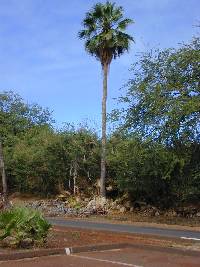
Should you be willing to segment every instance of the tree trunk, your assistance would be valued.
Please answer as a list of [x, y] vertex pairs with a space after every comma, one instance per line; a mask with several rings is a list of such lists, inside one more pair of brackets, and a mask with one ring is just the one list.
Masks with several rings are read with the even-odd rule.
[[75, 196], [78, 190], [78, 188], [76, 184], [77, 182], [78, 169], [78, 165], [76, 160], [75, 159], [74, 165], [73, 180], [74, 185], [74, 189], [73, 192], [74, 190], [74, 194]]
[[106, 171], [106, 110], [107, 92], [107, 86], [108, 68], [108, 64], [104, 64], [103, 67], [103, 88], [102, 107], [102, 133], [101, 156], [101, 168], [100, 187], [100, 195], [103, 197], [107, 196], [106, 195], [105, 185]]
[[7, 181], [5, 171], [4, 159], [3, 154], [3, 150], [1, 140], [0, 143], [0, 171], [2, 179], [3, 196], [3, 197], [6, 203], [7, 197]]

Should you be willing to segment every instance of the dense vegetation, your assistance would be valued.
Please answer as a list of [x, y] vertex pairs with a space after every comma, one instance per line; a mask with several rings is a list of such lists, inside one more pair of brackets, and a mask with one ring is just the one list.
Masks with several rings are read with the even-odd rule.
[[4, 211], [0, 213], [0, 237], [1, 245], [15, 247], [24, 247], [41, 244], [45, 242], [47, 237], [48, 231], [51, 225], [46, 221], [38, 211], [32, 210], [22, 207], [17, 207]]
[[[200, 40], [197, 36], [188, 44], [183, 44], [177, 49], [168, 49], [161, 51], [154, 51], [140, 55], [137, 62], [133, 65], [130, 73], [131, 78], [125, 87], [125, 95], [119, 99], [121, 108], [113, 111], [110, 117], [115, 121], [116, 129], [107, 137], [107, 181], [117, 189], [118, 194], [127, 193], [132, 200], [142, 200], [160, 207], [168, 207], [198, 201], [200, 196], [200, 50]], [[95, 132], [87, 127], [76, 127], [70, 126], [58, 131], [54, 129], [52, 116], [48, 109], [44, 109], [36, 105], [28, 105], [17, 95], [12, 92], [1, 92], [0, 97], [0, 131], [4, 152], [6, 171], [9, 187], [9, 192], [21, 191], [48, 196], [54, 195], [64, 189], [81, 192], [90, 195], [94, 193], [94, 184], [100, 176], [100, 138]]]
[[82, 184], [86, 182], [91, 183], [99, 174], [99, 141], [96, 134], [85, 128], [81, 127], [78, 129], [69, 125], [61, 131], [57, 131], [53, 129], [51, 116], [49, 111], [35, 105], [25, 105], [23, 101], [19, 96], [12, 92], [3, 92], [0, 96], [2, 124], [1, 131], [3, 131], [3, 141], [6, 170], [10, 191], [28, 192], [41, 195], [50, 195], [55, 194], [64, 189], [68, 189], [72, 188], [74, 191], [74, 186]]
[[191, 43], [182, 45], [179, 49], [168, 49], [161, 51], [153, 51], [141, 55], [136, 63], [132, 67], [131, 73], [132, 77], [126, 85], [126, 94], [118, 100], [123, 104], [123, 108], [112, 112], [113, 119], [120, 121], [119, 132], [123, 132], [125, 137], [123, 141], [117, 144], [118, 158], [114, 158], [115, 163], [121, 162], [121, 167], [117, 171], [116, 175], [124, 189], [128, 190], [133, 197], [142, 198], [155, 204], [170, 205], [174, 205], [179, 202], [198, 201], [200, 194], [200, 38], [193, 38]]

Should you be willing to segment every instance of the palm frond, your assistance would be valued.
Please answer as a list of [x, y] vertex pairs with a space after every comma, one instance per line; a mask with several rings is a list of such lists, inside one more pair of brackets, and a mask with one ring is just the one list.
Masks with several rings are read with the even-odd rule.
[[33, 210], [23, 207], [15, 207], [11, 209], [0, 213], [0, 230], [1, 234], [0, 236], [0, 240], [3, 240], [5, 237], [10, 236], [15, 237], [19, 242], [25, 238], [30, 238], [34, 240], [43, 240], [47, 235], [50, 225], [42, 216], [38, 211]]
[[101, 20], [103, 16], [104, 11], [103, 13], [103, 7], [102, 3], [97, 3], [93, 8], [93, 9], [90, 14], [92, 15], [92, 16], [96, 21], [100, 19]]
[[117, 30], [123, 31], [127, 29], [126, 28], [131, 24], [135, 22], [131, 19], [125, 18], [127, 19], [124, 19], [118, 23], [117, 28]]
[[94, 6], [90, 12], [86, 13], [86, 17], [83, 21], [84, 30], [80, 31], [78, 35], [80, 39], [85, 39], [85, 48], [88, 53], [95, 56], [103, 65], [106, 61], [109, 64], [113, 58], [115, 58], [119, 56], [129, 49], [131, 42], [135, 40], [132, 37], [124, 32], [128, 26], [133, 22], [132, 20], [127, 18], [123, 19], [123, 7], [117, 7], [115, 3], [113, 3], [108, 1], [104, 4], [98, 3]]

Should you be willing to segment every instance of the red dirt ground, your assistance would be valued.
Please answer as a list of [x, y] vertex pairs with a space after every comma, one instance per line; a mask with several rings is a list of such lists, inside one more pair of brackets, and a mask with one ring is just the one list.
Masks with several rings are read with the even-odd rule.
[[[51, 230], [48, 236], [47, 241], [42, 247], [45, 248], [55, 248], [74, 247], [78, 246], [107, 244], [120, 243], [126, 243], [142, 245], [146, 245], [164, 247], [175, 247], [191, 249], [191, 248], [199, 249], [195, 246], [195, 242], [188, 240], [184, 240], [167, 238], [159, 238], [155, 236], [150, 236], [138, 234], [131, 234], [111, 232], [90, 230], [66, 227], [58, 226], [54, 226]], [[0, 253], [22, 251], [22, 249], [7, 249], [1, 248]], [[38, 249], [37, 247], [33, 249]]]
[[116, 233], [101, 231], [87, 230], [72, 228], [61, 227], [55, 226], [52, 230], [49, 235], [46, 247], [51, 248], [56, 248], [76, 246], [93, 245], [100, 244], [123, 243], [141, 244], [150, 245], [155, 245], [167, 247], [187, 247], [187, 248], [191, 247], [194, 243], [188, 240], [184, 241], [177, 239], [164, 238], [160, 238], [152, 236], [148, 236], [136, 234]]

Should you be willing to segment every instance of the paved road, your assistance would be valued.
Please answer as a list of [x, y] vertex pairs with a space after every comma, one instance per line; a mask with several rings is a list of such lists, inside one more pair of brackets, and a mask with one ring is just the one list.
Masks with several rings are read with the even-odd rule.
[[200, 241], [200, 232], [194, 231], [178, 230], [170, 229], [166, 229], [150, 227], [143, 227], [131, 225], [121, 224], [104, 223], [100, 223], [82, 220], [72, 220], [57, 218], [49, 218], [48, 221], [54, 225], [62, 226], [79, 228], [95, 230], [111, 231], [116, 232], [123, 232], [130, 233], [145, 234], [162, 236], [167, 237], [176, 237], [190, 239], [197, 239], [197, 241]]

